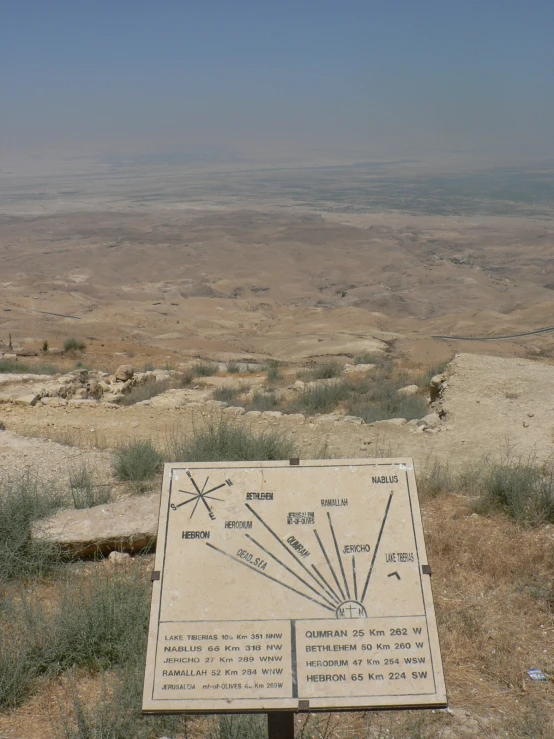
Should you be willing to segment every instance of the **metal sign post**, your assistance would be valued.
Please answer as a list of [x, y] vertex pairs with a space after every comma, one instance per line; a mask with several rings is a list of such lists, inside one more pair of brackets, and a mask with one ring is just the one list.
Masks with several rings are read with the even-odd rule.
[[268, 714], [268, 739], [294, 739], [294, 713], [289, 711], [287, 712], [277, 712]]

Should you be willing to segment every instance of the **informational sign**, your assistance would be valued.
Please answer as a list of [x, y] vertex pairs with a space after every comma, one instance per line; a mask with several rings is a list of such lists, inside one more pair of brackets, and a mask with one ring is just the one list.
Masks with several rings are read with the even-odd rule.
[[393, 707], [445, 707], [446, 694], [412, 459], [381, 459], [272, 462], [169, 464], [164, 469], [143, 704], [144, 712], [188, 712], [362, 709]]

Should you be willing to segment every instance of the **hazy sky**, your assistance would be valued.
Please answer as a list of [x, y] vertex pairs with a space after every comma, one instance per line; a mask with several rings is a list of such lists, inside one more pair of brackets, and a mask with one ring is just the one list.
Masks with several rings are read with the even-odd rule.
[[213, 158], [330, 157], [422, 157], [449, 152], [512, 159], [554, 157], [554, 0], [358, 0], [193, 0], [94, 0], [2, 0], [0, 7], [0, 154], [23, 152], [37, 154], [181, 154], [184, 159], [209, 151]]

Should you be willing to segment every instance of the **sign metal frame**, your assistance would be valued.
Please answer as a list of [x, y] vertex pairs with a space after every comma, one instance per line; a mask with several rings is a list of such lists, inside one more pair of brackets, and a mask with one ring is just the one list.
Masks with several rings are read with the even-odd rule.
[[447, 707], [447, 698], [413, 463], [411, 458], [166, 464], [162, 488], [143, 699], [143, 713], [192, 713], [325, 711]]

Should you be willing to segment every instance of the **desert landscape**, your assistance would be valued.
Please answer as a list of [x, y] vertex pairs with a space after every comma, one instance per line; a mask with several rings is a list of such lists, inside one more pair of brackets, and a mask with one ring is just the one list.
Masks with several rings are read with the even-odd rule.
[[227, 170], [98, 161], [80, 163], [47, 178], [35, 172], [0, 173], [0, 736], [9, 739], [202, 739], [261, 739], [266, 736], [263, 716], [140, 717], [140, 694], [163, 461], [412, 457], [416, 468], [449, 701], [448, 710], [297, 714], [296, 733], [303, 739], [461, 739], [473, 737], [547, 739], [554, 736], [554, 207], [553, 173], [548, 167], [468, 169], [452, 173], [408, 161], [349, 166]]

